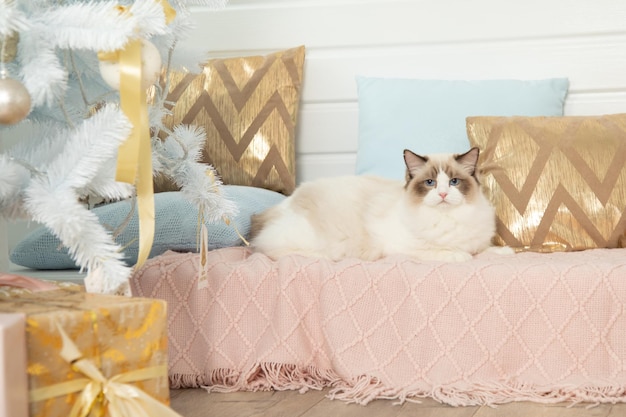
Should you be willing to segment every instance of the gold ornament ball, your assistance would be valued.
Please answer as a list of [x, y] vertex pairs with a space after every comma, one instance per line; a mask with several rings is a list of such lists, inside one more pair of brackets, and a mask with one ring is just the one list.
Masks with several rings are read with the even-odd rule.
[[[141, 87], [145, 90], [154, 84], [158, 79], [161, 72], [162, 64], [161, 56], [157, 47], [151, 42], [146, 40], [142, 40], [142, 49], [141, 53], [142, 67], [142, 80]], [[99, 67], [102, 77], [107, 84], [116, 90], [120, 89], [120, 62], [103, 60], [99, 62]]]
[[9, 125], [17, 123], [24, 119], [29, 114], [31, 106], [31, 99], [28, 91], [20, 81], [10, 78], [0, 78], [0, 123]]

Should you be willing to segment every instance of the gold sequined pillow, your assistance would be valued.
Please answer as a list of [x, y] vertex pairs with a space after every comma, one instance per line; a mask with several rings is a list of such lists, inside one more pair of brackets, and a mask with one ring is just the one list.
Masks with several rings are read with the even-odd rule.
[[[165, 117], [164, 124], [170, 128], [179, 124], [192, 124], [204, 127], [208, 136], [201, 161], [212, 164], [225, 184], [255, 186], [291, 195], [296, 183], [295, 156], [295, 130], [300, 98], [305, 54], [304, 45], [262, 56], [252, 56], [210, 60], [205, 65], [201, 74], [172, 72], [167, 100], [174, 103], [172, 114]], [[166, 186], [158, 180], [155, 184], [157, 191]]]
[[496, 244], [507, 245], [521, 250], [546, 251], [566, 251], [605, 247], [621, 247], [626, 229], [626, 113], [600, 116], [529, 117], [467, 117], [467, 131], [471, 145], [481, 148], [480, 162], [482, 171], [482, 182], [489, 197], [496, 207], [497, 219], [497, 231]]

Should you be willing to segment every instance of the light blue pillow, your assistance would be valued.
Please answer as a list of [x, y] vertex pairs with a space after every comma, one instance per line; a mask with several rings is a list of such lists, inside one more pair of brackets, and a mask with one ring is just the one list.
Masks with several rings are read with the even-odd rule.
[[[155, 235], [150, 257], [157, 256], [168, 250], [191, 252], [197, 252], [197, 236], [198, 210], [178, 192], [164, 192], [155, 194]], [[223, 222], [207, 223], [208, 235], [208, 249], [214, 249], [242, 245], [243, 243], [234, 227], [244, 236], [248, 235], [250, 228], [250, 219], [252, 214], [262, 211], [282, 201], [286, 196], [274, 191], [249, 186], [225, 185], [222, 190], [225, 197], [238, 205], [239, 214], [231, 220], [231, 225], [227, 225]], [[79, 269], [68, 254], [67, 248], [61, 246], [60, 240], [44, 227], [40, 227], [25, 237], [12, 251], [10, 259], [15, 264], [34, 269]], [[126, 218], [131, 208], [130, 201], [121, 201], [97, 207], [92, 210], [98, 217], [101, 224], [114, 231]], [[138, 218], [136, 209], [130, 222], [116, 238], [116, 242], [124, 248], [125, 260], [128, 265], [135, 265], [138, 254]]]
[[359, 131], [356, 167], [356, 173], [376, 175], [394, 179], [405, 179], [405, 166], [403, 160], [403, 149], [409, 149], [419, 154], [444, 153], [462, 153], [471, 148], [467, 137], [465, 119], [469, 116], [562, 116], [565, 99], [569, 88], [568, 78], [558, 78], [538, 80], [432, 80], [359, 77], [357, 79], [359, 115]]

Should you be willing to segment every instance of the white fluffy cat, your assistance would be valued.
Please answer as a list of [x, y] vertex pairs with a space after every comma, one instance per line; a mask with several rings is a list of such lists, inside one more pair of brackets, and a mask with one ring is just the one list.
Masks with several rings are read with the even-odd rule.
[[403, 151], [407, 171], [406, 182], [398, 181], [369, 176], [351, 176], [321, 179], [300, 185], [292, 195], [279, 204], [252, 218], [251, 248], [274, 259], [292, 253], [335, 260], [347, 258], [374, 260], [393, 254], [405, 254], [420, 260], [464, 261], [490, 247], [495, 230], [495, 210], [482, 192], [477, 177], [478, 148], [473, 148], [463, 154], [440, 154], [421, 156], [407, 150]]

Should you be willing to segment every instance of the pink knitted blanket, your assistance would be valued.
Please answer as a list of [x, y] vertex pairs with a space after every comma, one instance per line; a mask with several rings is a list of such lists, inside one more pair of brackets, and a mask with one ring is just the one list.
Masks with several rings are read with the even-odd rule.
[[546, 402], [574, 401], [609, 402], [626, 401], [626, 249], [603, 249], [572, 253], [499, 255], [484, 254], [464, 263], [415, 262], [405, 257], [393, 257], [374, 262], [351, 260], [334, 262], [291, 255], [275, 262], [241, 247], [214, 250], [208, 254], [207, 287], [198, 289], [198, 255], [168, 252], [147, 262], [133, 277], [130, 285], [135, 296], [161, 298], [169, 302], [169, 367], [171, 387], [204, 387], [212, 391], [330, 388], [330, 397], [365, 404], [375, 398], [409, 399], [427, 396], [452, 405], [496, 404], [519, 400]]

